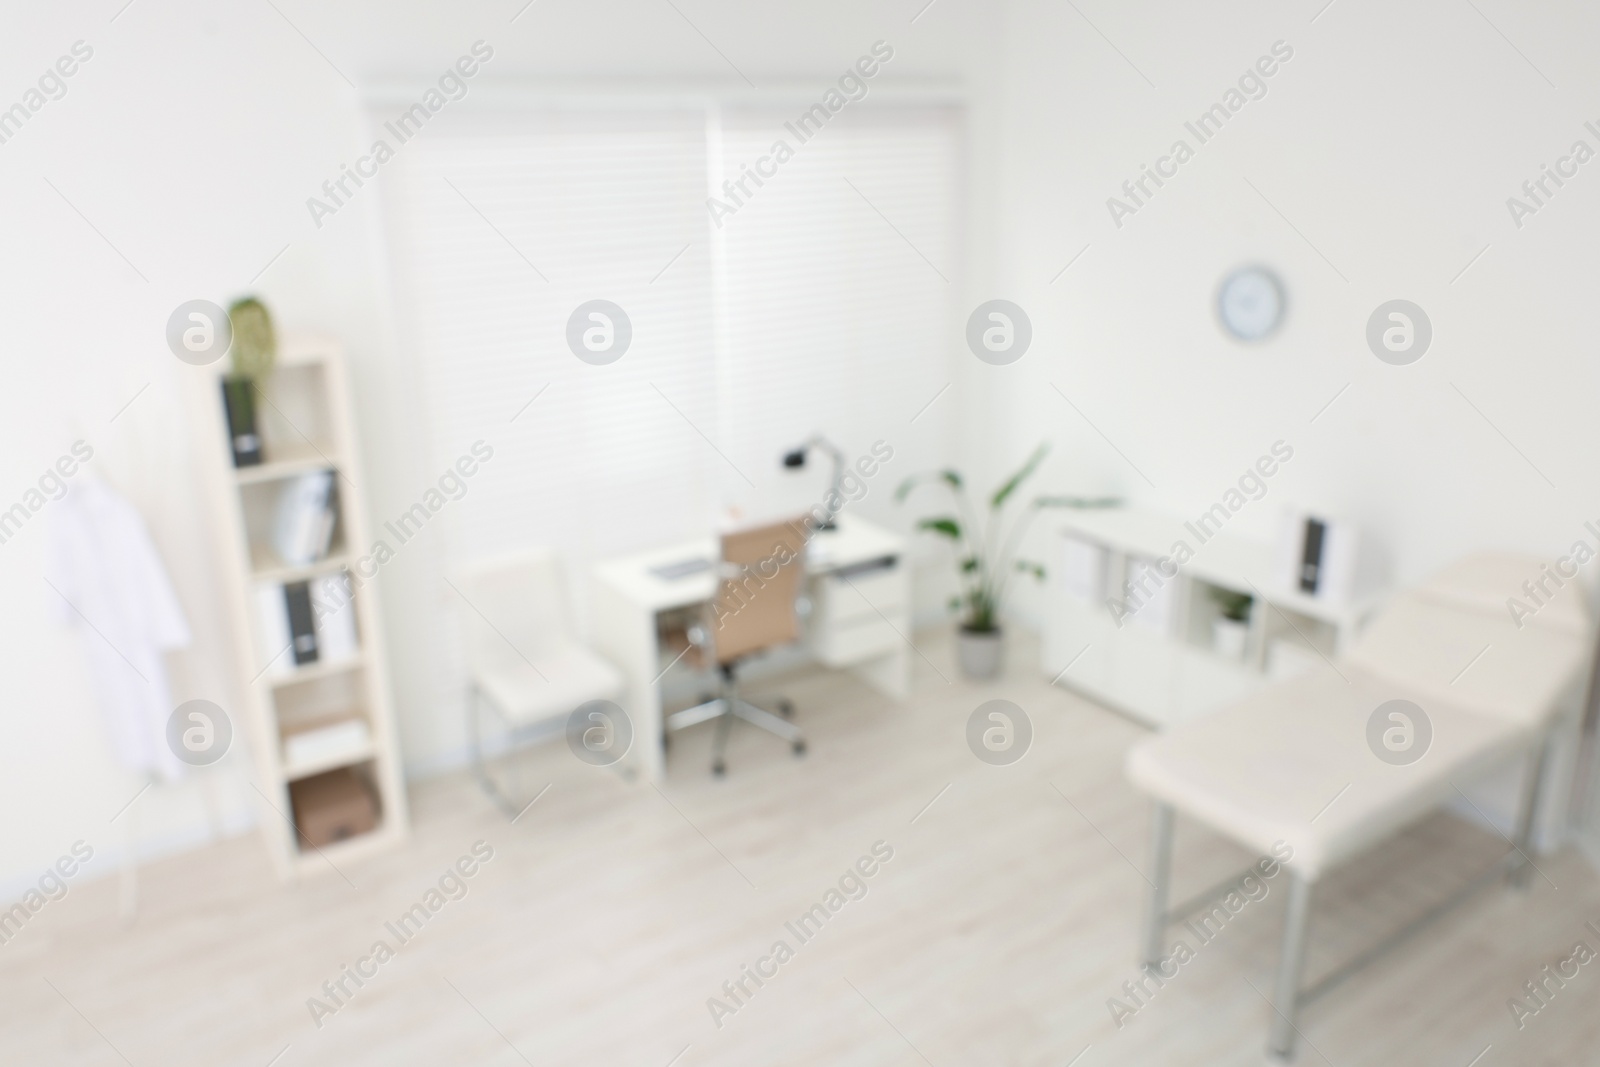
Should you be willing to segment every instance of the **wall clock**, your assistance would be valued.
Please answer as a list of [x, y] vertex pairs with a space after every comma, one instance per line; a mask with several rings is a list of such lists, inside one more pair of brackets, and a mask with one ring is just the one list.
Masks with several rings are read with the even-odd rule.
[[1237, 339], [1250, 342], [1261, 340], [1271, 334], [1281, 322], [1285, 307], [1284, 289], [1275, 274], [1264, 267], [1248, 266], [1235, 270], [1225, 278], [1218, 292], [1218, 315], [1225, 329]]

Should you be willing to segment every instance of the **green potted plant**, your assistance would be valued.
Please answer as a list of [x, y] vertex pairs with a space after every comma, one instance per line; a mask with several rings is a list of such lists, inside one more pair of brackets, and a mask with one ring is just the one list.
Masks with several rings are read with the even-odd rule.
[[1042, 581], [1046, 574], [1043, 564], [1017, 557], [1023, 535], [1041, 509], [1057, 507], [1080, 509], [1118, 506], [1118, 499], [1042, 495], [1034, 497], [1020, 515], [1007, 518], [1006, 505], [1045, 458], [1049, 445], [1041, 444], [1020, 468], [988, 496], [987, 513], [981, 520], [961, 475], [954, 470], [931, 471], [909, 477], [897, 488], [896, 501], [902, 503], [916, 486], [932, 482], [944, 485], [955, 500], [956, 514], [923, 518], [916, 525], [949, 539], [955, 548], [960, 594], [950, 600], [951, 609], [959, 613], [958, 658], [964, 673], [970, 678], [981, 679], [996, 677], [1002, 665], [1003, 637], [1000, 615], [1012, 577], [1020, 571]]
[[1213, 649], [1220, 655], [1231, 660], [1239, 660], [1243, 658], [1247, 640], [1249, 618], [1254, 598], [1247, 594], [1212, 585], [1209, 590], [1211, 598], [1216, 605], [1218, 613], [1212, 624]]
[[235, 467], [259, 465], [263, 460], [262, 444], [257, 423], [256, 388], [271, 375], [275, 362], [277, 349], [275, 332], [270, 314], [257, 298], [250, 296], [235, 301], [228, 309], [232, 337], [230, 350], [232, 373], [223, 378], [222, 387]]

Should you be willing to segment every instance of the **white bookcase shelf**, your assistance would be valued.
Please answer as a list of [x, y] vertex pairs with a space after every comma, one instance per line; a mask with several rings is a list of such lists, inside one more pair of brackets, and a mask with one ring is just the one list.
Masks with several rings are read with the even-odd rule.
[[354, 746], [335, 755], [323, 757], [298, 763], [286, 763], [284, 767], [285, 778], [290, 781], [295, 781], [341, 767], [362, 763], [376, 758], [376, 748], [369, 742], [361, 745]]
[[351, 658], [328, 662], [320, 662], [308, 665], [294, 667], [286, 673], [268, 675], [265, 679], [273, 689], [278, 689], [334, 676], [362, 669], [366, 664], [364, 657], [359, 655]]
[[232, 468], [235, 480], [241, 485], [264, 483], [293, 477], [316, 470], [342, 468], [335, 453], [319, 450], [309, 444], [288, 442], [284, 445], [278, 455], [282, 456], [254, 466], [241, 468]]
[[[1294, 674], [1341, 652], [1382, 599], [1377, 593], [1346, 603], [1329, 602], [1287, 587], [1276, 576], [1272, 546], [1227, 531], [1199, 531], [1179, 519], [1135, 507], [1076, 513], [1056, 530], [1041, 658], [1045, 676], [1157, 728], [1208, 712], [1252, 691], [1271, 679]], [[1218, 651], [1212, 633], [1220, 609], [1210, 589], [1251, 597], [1243, 648], [1237, 656]], [[1131, 615], [1112, 611], [1109, 600], [1129, 601], [1125, 582], [1138, 579], [1143, 567], [1172, 556], [1179, 541], [1194, 553], [1172, 576], [1146, 580], [1141, 608]]]
[[[408, 817], [388, 685], [383, 633], [372, 583], [358, 585], [342, 611], [353, 611], [357, 646], [352, 654], [295, 665], [287, 649], [275, 658], [268, 651], [258, 603], [259, 588], [313, 580], [349, 571], [353, 547], [372, 543], [361, 489], [362, 480], [346, 370], [338, 345], [317, 340], [282, 345], [275, 371], [258, 394], [257, 417], [264, 461], [255, 466], [234, 467], [221, 386], [226, 360], [196, 378], [194, 402], [207, 455], [205, 466], [229, 580], [225, 582], [240, 669], [244, 707], [229, 710], [237, 732], [249, 734], [259, 785], [275, 811], [262, 810], [262, 827], [281, 876], [291, 878], [394, 844], [408, 833]], [[278, 494], [292, 478], [323, 470], [336, 472], [336, 519], [329, 554], [308, 564], [286, 564], [271, 545], [270, 532]], [[317, 848], [309, 841], [298, 823], [317, 812], [297, 811], [291, 785], [328, 773], [354, 776], [373, 802], [378, 816], [374, 828]], [[365, 722], [365, 737], [291, 764], [286, 755], [286, 741], [292, 734], [353, 719]]]
[[335, 551], [326, 558], [306, 564], [284, 564], [274, 556], [264, 552], [254, 555], [252, 562], [253, 581], [282, 583], [307, 580], [312, 577], [348, 569], [352, 557], [341, 551]]

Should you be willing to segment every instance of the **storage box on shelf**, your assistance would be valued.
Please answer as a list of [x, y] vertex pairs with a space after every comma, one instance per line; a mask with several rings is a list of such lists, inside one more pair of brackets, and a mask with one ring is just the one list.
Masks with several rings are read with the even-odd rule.
[[[407, 813], [387, 679], [385, 650], [373, 585], [349, 576], [356, 553], [373, 542], [360, 490], [361, 483], [346, 368], [336, 344], [310, 341], [283, 345], [273, 376], [261, 388], [256, 409], [262, 456], [259, 464], [235, 468], [219, 381], [228, 367], [225, 360], [197, 377], [192, 406], [199, 418], [207, 478], [228, 577], [226, 588], [235, 634], [243, 707], [230, 710], [238, 729], [250, 737], [261, 788], [275, 810], [262, 812], [262, 827], [283, 877], [326, 868], [331, 860], [392, 845], [407, 833]], [[309, 498], [321, 510], [297, 525], [285, 511]], [[330, 472], [326, 494], [314, 491], [318, 472]]]
[[[1046, 676], [1150, 725], [1160, 727], [1213, 710], [1275, 679], [1323, 662], [1342, 650], [1380, 601], [1376, 590], [1343, 603], [1321, 600], [1281, 585], [1272, 546], [1225, 530], [1203, 529], [1179, 519], [1133, 507], [1076, 513], [1056, 530], [1054, 579], [1051, 583], [1041, 655]], [[1242, 651], [1229, 646], [1232, 636], [1219, 639], [1217, 622], [1227, 593], [1250, 596]], [[1180, 542], [1193, 553], [1180, 567], [1170, 563]]]

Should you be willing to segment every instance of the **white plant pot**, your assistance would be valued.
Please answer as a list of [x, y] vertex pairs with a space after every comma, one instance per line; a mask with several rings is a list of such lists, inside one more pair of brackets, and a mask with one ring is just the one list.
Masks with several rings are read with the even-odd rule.
[[963, 673], [968, 678], [976, 680], [991, 679], [998, 676], [1003, 664], [1003, 636], [1001, 630], [983, 631], [971, 631], [960, 627], [957, 636], [958, 660]]
[[1248, 622], [1219, 617], [1213, 621], [1212, 631], [1213, 649], [1220, 657], [1234, 661], [1242, 660], [1246, 649], [1248, 633]]

